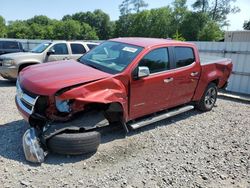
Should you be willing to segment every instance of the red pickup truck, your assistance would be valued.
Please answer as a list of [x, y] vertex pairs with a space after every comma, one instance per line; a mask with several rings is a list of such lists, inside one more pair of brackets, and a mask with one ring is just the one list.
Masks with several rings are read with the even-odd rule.
[[232, 70], [232, 63], [230, 59], [221, 59], [209, 57], [200, 57], [195, 44], [163, 39], [141, 38], [118, 38], [106, 41], [78, 59], [78, 61], [72, 60], [55, 62], [27, 67], [20, 73], [17, 83], [16, 105], [23, 118], [29, 122], [31, 128], [27, 130], [23, 137], [24, 152], [27, 160], [35, 162], [42, 162], [47, 151], [65, 154], [79, 154], [96, 151], [100, 143], [100, 130], [107, 126], [112, 125], [122, 126], [127, 131], [132, 130], [149, 124], [196, 108], [202, 111], [208, 111], [212, 109], [216, 101], [218, 88], [225, 87]]

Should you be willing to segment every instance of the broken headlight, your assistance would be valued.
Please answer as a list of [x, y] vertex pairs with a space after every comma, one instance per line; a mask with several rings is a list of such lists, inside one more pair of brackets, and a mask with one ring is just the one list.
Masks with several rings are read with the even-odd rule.
[[66, 112], [66, 113], [70, 112], [70, 109], [69, 100], [61, 100], [58, 98], [56, 98], [56, 107], [59, 112]]

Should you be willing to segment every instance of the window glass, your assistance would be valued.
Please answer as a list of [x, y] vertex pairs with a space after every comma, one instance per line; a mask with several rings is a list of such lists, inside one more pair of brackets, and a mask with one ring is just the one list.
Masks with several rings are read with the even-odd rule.
[[68, 54], [68, 52], [67, 45], [64, 43], [60, 43], [56, 44], [52, 47], [50, 48], [55, 51], [54, 55]]
[[87, 44], [88, 48], [91, 49], [99, 45], [95, 44]]
[[50, 42], [44, 42], [46, 43], [42, 43], [38, 45], [30, 51], [33, 53], [41, 53], [48, 48], [51, 44]]
[[70, 44], [72, 52], [72, 54], [82, 54], [86, 53], [86, 51], [83, 45], [81, 44], [80, 44], [72, 43], [74, 44]]
[[193, 49], [188, 47], [175, 47], [175, 52], [176, 64], [176, 68], [182, 67], [185, 66], [192, 64], [195, 60]]
[[9, 41], [4, 41], [2, 44], [2, 48], [5, 49], [19, 49], [19, 47], [17, 42]]
[[145, 66], [149, 68], [151, 74], [152, 73], [160, 72], [162, 71], [169, 70], [169, 59], [168, 52], [167, 48], [158, 48], [160, 49], [156, 49], [150, 52], [146, 55], [145, 55], [141, 61], [140, 60], [139, 66]]
[[87, 53], [81, 57], [79, 61], [84, 64], [87, 65], [94, 67], [105, 72], [106, 72], [114, 74], [123, 71], [133, 60], [141, 51], [144, 48], [137, 46], [131, 45], [124, 43], [109, 41], [107, 41], [97, 46]]

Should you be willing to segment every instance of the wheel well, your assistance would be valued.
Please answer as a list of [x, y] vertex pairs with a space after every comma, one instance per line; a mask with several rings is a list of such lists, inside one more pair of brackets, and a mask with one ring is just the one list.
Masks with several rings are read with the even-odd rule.
[[211, 81], [211, 83], [215, 83], [217, 87], [219, 83], [219, 79], [214, 79], [216, 80]]
[[123, 116], [123, 109], [121, 104], [117, 102], [115, 102], [113, 103], [106, 104], [100, 103], [92, 103], [88, 104], [85, 106], [85, 110], [90, 110], [95, 109], [93, 110], [103, 111], [106, 119], [112, 122], [116, 121], [120, 121]]
[[18, 73], [23, 69], [28, 66], [38, 64], [36, 63], [23, 63], [25, 64], [21, 64], [18, 69]]

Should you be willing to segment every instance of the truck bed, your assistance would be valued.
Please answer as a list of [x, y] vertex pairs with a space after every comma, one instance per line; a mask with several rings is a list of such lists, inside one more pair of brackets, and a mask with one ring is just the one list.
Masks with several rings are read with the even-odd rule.
[[200, 61], [201, 65], [204, 65], [217, 63], [226, 62], [230, 61], [230, 59], [222, 57], [217, 56], [205, 55], [200, 54]]

